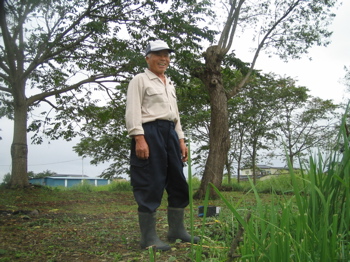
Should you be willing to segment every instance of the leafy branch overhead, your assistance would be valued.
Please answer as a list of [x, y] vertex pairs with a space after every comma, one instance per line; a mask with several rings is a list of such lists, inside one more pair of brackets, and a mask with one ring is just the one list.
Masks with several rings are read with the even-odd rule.
[[[7, 116], [14, 119], [15, 128], [12, 150], [13, 151], [11, 185], [22, 186], [27, 185], [27, 130], [36, 131], [35, 138], [37, 142], [41, 141], [39, 131], [47, 132], [54, 138], [62, 137], [69, 139], [74, 136], [79, 123], [73, 125], [70, 120], [75, 116], [68, 116], [64, 119], [56, 112], [92, 103], [87, 96], [92, 96], [99, 90], [103, 90], [109, 99], [113, 99], [117, 83], [123, 83], [132, 75], [143, 69], [144, 65], [142, 52], [148, 39], [161, 38], [176, 43], [179, 51], [185, 49], [194, 53], [200, 53], [202, 39], [212, 39], [213, 32], [197, 25], [206, 9], [208, 2], [197, 3], [191, 0], [181, 1], [173, 1], [167, 5], [163, 0], [153, 1], [75, 0], [61, 0], [55, 1], [47, 0], [25, 1], [0, 0], [0, 25], [2, 41], [0, 45], [0, 98], [1, 116]], [[28, 114], [42, 106], [43, 119], [36, 117], [28, 129]], [[56, 132], [65, 129], [61, 134]], [[185, 44], [186, 48], [179, 46]]]

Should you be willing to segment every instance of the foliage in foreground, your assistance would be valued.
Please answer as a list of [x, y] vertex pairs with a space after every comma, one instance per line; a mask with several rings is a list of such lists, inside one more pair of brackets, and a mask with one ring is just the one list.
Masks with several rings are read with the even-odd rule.
[[[350, 213], [349, 199], [350, 195], [350, 152], [346, 133], [344, 129], [337, 142], [344, 141], [344, 152], [340, 154], [335, 151], [326, 162], [321, 155], [317, 157], [310, 157], [310, 165], [308, 169], [302, 170], [302, 183], [298, 182], [290, 163], [291, 183], [293, 187], [293, 196], [283, 195], [280, 199], [273, 193], [269, 204], [263, 202], [256, 188], [252, 185], [252, 191], [255, 195], [257, 206], [244, 205], [244, 200], [233, 203], [228, 197], [223, 195], [215, 186], [211, 185], [225, 204], [229, 212], [217, 221], [222, 224], [221, 252], [216, 251], [215, 261], [233, 261], [238, 258], [242, 261], [296, 261], [300, 262], [311, 261], [349, 261], [350, 255], [349, 235]], [[200, 247], [193, 247], [196, 251], [196, 261], [202, 261], [203, 246], [215, 246], [213, 242], [208, 242], [207, 238], [203, 238]], [[206, 206], [208, 206], [209, 193], [206, 197]], [[202, 226], [202, 236], [206, 227]], [[239, 239], [243, 235], [243, 240]], [[206, 223], [204, 218], [203, 225]]]

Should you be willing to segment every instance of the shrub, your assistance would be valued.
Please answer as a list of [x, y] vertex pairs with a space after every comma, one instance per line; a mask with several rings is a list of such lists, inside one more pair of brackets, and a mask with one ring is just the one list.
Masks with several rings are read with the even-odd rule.
[[113, 181], [112, 183], [107, 186], [107, 191], [114, 191], [118, 192], [123, 191], [132, 191], [132, 187], [130, 183], [130, 181]]

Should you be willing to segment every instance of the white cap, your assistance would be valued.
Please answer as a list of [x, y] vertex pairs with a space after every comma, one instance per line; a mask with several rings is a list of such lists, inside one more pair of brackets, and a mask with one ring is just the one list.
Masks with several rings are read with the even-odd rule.
[[166, 42], [165, 42], [161, 40], [157, 40], [153, 41], [150, 41], [146, 48], [145, 52], [145, 56], [146, 56], [151, 52], [153, 52], [163, 50], [168, 50], [170, 52], [174, 52], [174, 50], [169, 48], [169, 47]]

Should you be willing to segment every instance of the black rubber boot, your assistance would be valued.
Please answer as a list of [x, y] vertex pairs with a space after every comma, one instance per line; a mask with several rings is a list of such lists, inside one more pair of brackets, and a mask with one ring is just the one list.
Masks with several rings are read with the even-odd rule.
[[140, 244], [142, 249], [144, 249], [151, 246], [155, 246], [156, 249], [165, 251], [170, 249], [171, 247], [167, 244], [159, 239], [156, 232], [156, 213], [146, 213], [140, 212], [138, 213], [139, 217], [139, 222], [141, 234], [141, 239]]
[[[182, 240], [184, 242], [191, 242], [191, 236], [186, 230], [184, 226], [184, 209], [182, 208], [174, 208], [168, 207], [168, 220], [169, 230], [167, 236], [168, 240], [173, 243], [174, 242], [178, 239]], [[199, 238], [199, 237], [194, 236], [193, 239], [193, 243], [198, 243], [200, 239]]]

